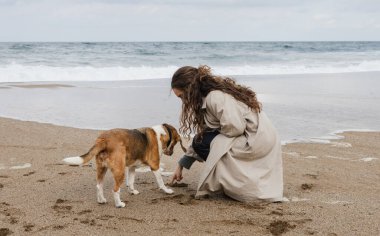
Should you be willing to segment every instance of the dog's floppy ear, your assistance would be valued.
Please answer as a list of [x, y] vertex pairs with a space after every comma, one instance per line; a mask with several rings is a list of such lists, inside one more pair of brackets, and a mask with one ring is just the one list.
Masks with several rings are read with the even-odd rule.
[[182, 140], [178, 133], [176, 131], [176, 138], [178, 142], [179, 140], [182, 150], [185, 152], [187, 152], [186, 148], [183, 146]]
[[172, 135], [176, 142], [179, 142], [183, 151], [185, 152], [187, 151], [185, 147], [183, 145], [182, 140], [176, 129], [172, 126], [168, 124], [164, 123], [163, 126], [165, 126], [168, 130], [168, 131], [172, 133]]

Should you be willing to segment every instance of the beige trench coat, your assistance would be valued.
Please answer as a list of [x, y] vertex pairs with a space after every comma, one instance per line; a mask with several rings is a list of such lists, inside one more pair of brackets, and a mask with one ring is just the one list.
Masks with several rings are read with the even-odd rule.
[[222, 192], [234, 199], [245, 202], [259, 199], [271, 201], [282, 201], [283, 197], [283, 177], [281, 144], [277, 133], [272, 124], [263, 111], [259, 113], [253, 111], [245, 104], [237, 100], [230, 95], [219, 91], [211, 91], [204, 100], [203, 106], [206, 110], [205, 119], [206, 125], [211, 128], [216, 128], [220, 130], [220, 134], [215, 137], [211, 144], [210, 153], [203, 169], [201, 173], [197, 190], [197, 196], [217, 192]]

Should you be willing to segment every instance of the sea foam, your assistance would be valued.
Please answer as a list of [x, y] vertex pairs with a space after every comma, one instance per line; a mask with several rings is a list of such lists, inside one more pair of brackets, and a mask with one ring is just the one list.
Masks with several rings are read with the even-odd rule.
[[[85, 66], [59, 67], [43, 65], [24, 65], [15, 63], [0, 66], [0, 82], [23, 82], [46, 81], [116, 81], [137, 80], [154, 79], [171, 78], [173, 74], [180, 66], [178, 65], [156, 66], [133, 66], [127, 67], [121, 66], [103, 67]], [[355, 64], [338, 65], [326, 65], [328, 64], [315, 65], [299, 64], [295, 65], [283, 64], [261, 65], [219, 66], [211, 66], [214, 74], [234, 76], [244, 75], [265, 75], [298, 74], [340, 73], [351, 72], [380, 71], [380, 61], [375, 61], [363, 62]]]
[[167, 78], [178, 68], [174, 66], [160, 67], [148, 67], [144, 66], [136, 67], [123, 67], [119, 66], [115, 67], [97, 67], [87, 66], [83, 67], [79, 66], [73, 67], [55, 67], [43, 65], [37, 66], [14, 64], [0, 67], [0, 82], [22, 82], [45, 81], [113, 81], [136, 80], [148, 79]]

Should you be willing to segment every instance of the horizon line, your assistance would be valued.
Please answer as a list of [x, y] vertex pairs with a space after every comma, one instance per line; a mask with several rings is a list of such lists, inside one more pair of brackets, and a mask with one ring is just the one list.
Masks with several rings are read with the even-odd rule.
[[127, 41], [93, 41], [89, 40], [77, 41], [76, 40], [70, 41], [35, 41], [0, 41], [0, 43], [231, 43], [248, 43], [252, 42], [263, 43], [288, 42], [301, 42], [299, 43], [306, 42], [380, 42], [380, 40], [186, 40], [182, 41], [176, 40], [170, 41], [172, 40], [167, 40], [145, 41], [143, 40], [139, 41], [135, 40]]

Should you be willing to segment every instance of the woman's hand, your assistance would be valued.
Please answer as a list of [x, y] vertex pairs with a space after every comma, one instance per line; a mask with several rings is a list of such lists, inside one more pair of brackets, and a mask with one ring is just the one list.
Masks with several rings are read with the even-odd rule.
[[182, 173], [183, 167], [179, 165], [178, 164], [177, 168], [172, 177], [171, 183], [169, 184], [173, 184], [176, 181], [181, 181], [183, 178]]

